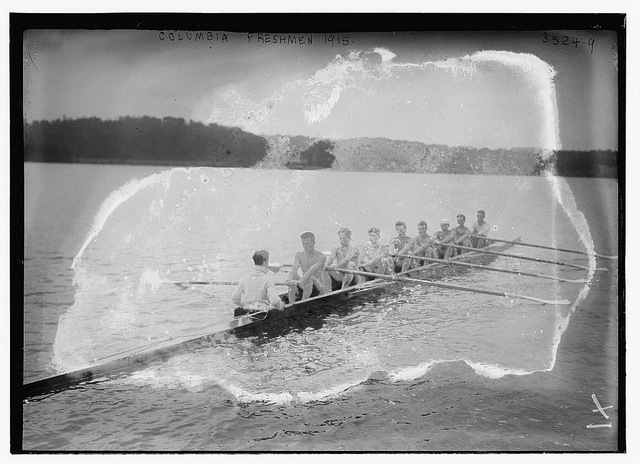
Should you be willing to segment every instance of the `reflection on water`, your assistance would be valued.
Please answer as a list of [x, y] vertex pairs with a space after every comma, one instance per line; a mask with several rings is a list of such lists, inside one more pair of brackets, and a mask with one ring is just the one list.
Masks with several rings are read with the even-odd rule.
[[[487, 210], [487, 220], [498, 227], [494, 237], [510, 239], [523, 235], [531, 243], [549, 243], [549, 236], [566, 248], [580, 248], [578, 236], [567, 216], [558, 210], [547, 179], [514, 177], [287, 171], [203, 168], [168, 171], [130, 183], [124, 191], [117, 191], [84, 229], [93, 231], [80, 246], [74, 269], [75, 288], [74, 301], [60, 320], [53, 349], [58, 369], [71, 370], [90, 364], [104, 356], [184, 334], [197, 333], [232, 316], [231, 286], [178, 287], [172, 282], [201, 281], [235, 281], [251, 268], [250, 255], [258, 248], [270, 249], [272, 260], [287, 263], [300, 248], [299, 234], [307, 229], [316, 232], [318, 250], [327, 250], [337, 244], [337, 230], [344, 225], [353, 229], [353, 243], [363, 245], [369, 226], [381, 227], [384, 242], [393, 237], [395, 220], [407, 221], [409, 235], [415, 235], [418, 220], [426, 220], [433, 234], [440, 218], [466, 213], [470, 226], [478, 208]], [[399, 290], [376, 298], [363, 299], [347, 308], [337, 308], [304, 328], [286, 331], [278, 336], [245, 336], [197, 352], [180, 354], [165, 363], [154, 365], [124, 380], [165, 384], [196, 389], [213, 382], [244, 399], [268, 398], [304, 400], [338, 392], [383, 371], [393, 378], [421, 375], [435, 362], [464, 360], [484, 375], [518, 374], [551, 368], [555, 355], [558, 321], [566, 319], [568, 309], [525, 301], [415, 285], [398, 285]], [[464, 271], [444, 277], [452, 283], [553, 299], [566, 297], [574, 301], [582, 287], [578, 284], [559, 284], [541, 279], [480, 271]], [[498, 258], [492, 266], [578, 278], [586, 276], [586, 272], [556, 268], [509, 258]], [[546, 250], [514, 248], [509, 252], [582, 263], [579, 256], [557, 256]]]

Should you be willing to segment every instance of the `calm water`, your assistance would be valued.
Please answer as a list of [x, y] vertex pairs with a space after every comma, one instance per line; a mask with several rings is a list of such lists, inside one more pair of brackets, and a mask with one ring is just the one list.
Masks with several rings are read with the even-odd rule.
[[[163, 168], [27, 163], [25, 169], [25, 379], [81, 368], [108, 356], [178, 336], [203, 333], [232, 316], [231, 286], [193, 286], [185, 291], [171, 282], [195, 280], [234, 281], [251, 268], [250, 255], [258, 248], [270, 249], [272, 260], [289, 264], [299, 247], [300, 232], [314, 230], [319, 251], [337, 245], [337, 230], [344, 225], [353, 229], [353, 244], [363, 244], [369, 227], [380, 226], [384, 242], [393, 237], [395, 220], [407, 221], [410, 236], [417, 234], [417, 221], [426, 219], [433, 234], [440, 218], [465, 212], [471, 225], [476, 209], [484, 208], [498, 238], [512, 239], [521, 235], [524, 241], [582, 250], [595, 244], [598, 253], [617, 254], [617, 184], [608, 180], [573, 179], [570, 190], [564, 181], [520, 177], [318, 172], [202, 168], [167, 170]], [[293, 417], [318, 418], [320, 404], [329, 411], [343, 410], [345, 398], [381, 398], [393, 396], [408, 383], [434, 381], [444, 369], [469, 368], [473, 382], [500, 382], [508, 378], [531, 378], [555, 370], [563, 336], [570, 333], [577, 306], [589, 303], [600, 283], [599, 271], [578, 270], [501, 257], [491, 265], [588, 281], [580, 284], [477, 271], [450, 276], [451, 283], [552, 299], [570, 298], [574, 306], [547, 306], [528, 301], [408, 285], [379, 299], [361, 300], [347, 310], [327, 316], [320, 327], [292, 331], [271, 339], [243, 338], [195, 352], [183, 353], [122, 378], [39, 398], [24, 404], [24, 447], [35, 450], [216, 450], [273, 449], [273, 433], [264, 432], [266, 439], [242, 438], [250, 417], [266, 431]], [[510, 253], [589, 265], [584, 257], [519, 246]], [[345, 449], [361, 449], [381, 438], [353, 428]], [[607, 288], [607, 309], [617, 322], [617, 288]], [[305, 449], [323, 449], [334, 441], [329, 436], [308, 444]], [[372, 394], [371, 378], [384, 378], [382, 393]], [[361, 413], [370, 415], [379, 406], [374, 399]], [[413, 449], [399, 442], [386, 449]], [[592, 221], [584, 205], [601, 218]], [[617, 352], [608, 354], [607, 363], [617, 360]], [[554, 191], [560, 193], [564, 207], [557, 202]], [[582, 200], [597, 191], [594, 201]], [[206, 418], [207, 428], [197, 427]], [[443, 449], [462, 449], [454, 444]]]

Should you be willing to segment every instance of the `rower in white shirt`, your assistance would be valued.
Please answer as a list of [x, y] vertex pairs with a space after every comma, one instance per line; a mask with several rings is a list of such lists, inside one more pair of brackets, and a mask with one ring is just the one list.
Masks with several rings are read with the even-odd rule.
[[255, 265], [252, 271], [241, 278], [235, 291], [232, 298], [233, 303], [243, 309], [249, 311], [269, 309], [283, 309], [284, 303], [275, 290], [274, 281], [274, 273], [268, 269], [269, 261], [269, 253], [265, 250], [260, 250], [255, 252], [252, 258]]
[[485, 222], [485, 210], [477, 210], [477, 221], [473, 223], [472, 230], [472, 235], [471, 240], [473, 248], [481, 248], [489, 244], [490, 240], [485, 239], [490, 231], [491, 227], [489, 223]]

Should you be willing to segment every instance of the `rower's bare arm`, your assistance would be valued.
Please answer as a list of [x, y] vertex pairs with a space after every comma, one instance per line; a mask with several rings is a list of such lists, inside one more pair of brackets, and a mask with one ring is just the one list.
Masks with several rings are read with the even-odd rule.
[[326, 268], [328, 268], [333, 262], [336, 257], [337, 253], [337, 248], [333, 248], [329, 256], [326, 260], [324, 266]]
[[466, 232], [458, 239], [458, 242], [461, 244], [467, 239], [470, 237], [471, 233], [471, 231], [467, 228]]
[[346, 255], [344, 259], [338, 261], [337, 265], [335, 266], [338, 268], [343, 268], [348, 265], [349, 262], [354, 262], [356, 265], [358, 262], [358, 253], [359, 253], [357, 248], [353, 247], [353, 249]]
[[294, 258], [293, 265], [288, 277], [287, 284], [290, 285], [297, 283], [298, 277], [298, 270], [300, 267], [300, 253], [296, 253], [295, 257]]
[[411, 238], [403, 248], [395, 254], [406, 254], [410, 253], [413, 249], [416, 242], [416, 238]]
[[314, 274], [317, 270], [322, 269], [324, 268], [327, 258], [324, 254], [320, 253], [318, 253], [318, 260], [308, 268], [306, 272], [305, 272], [300, 280], [308, 280], [310, 276]]

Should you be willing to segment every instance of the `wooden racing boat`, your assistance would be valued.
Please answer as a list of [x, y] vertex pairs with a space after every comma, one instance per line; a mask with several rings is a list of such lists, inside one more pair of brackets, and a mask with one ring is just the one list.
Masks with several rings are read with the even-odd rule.
[[[23, 399], [63, 390], [87, 382], [95, 382], [119, 377], [140, 369], [154, 362], [164, 362], [176, 353], [195, 350], [200, 348], [223, 343], [231, 337], [246, 333], [255, 334], [271, 327], [291, 324], [293, 320], [302, 321], [333, 312], [347, 301], [385, 291], [397, 285], [395, 281], [377, 278], [368, 281], [296, 302], [286, 304], [282, 310], [259, 311], [235, 317], [228, 322], [212, 327], [205, 334], [193, 335], [168, 339], [101, 359], [97, 364], [85, 367], [74, 371], [28, 381], [23, 384]], [[440, 263], [431, 263], [396, 275], [401, 276], [406, 274], [427, 276], [432, 279], [447, 271], [448, 266]], [[484, 253], [472, 251], [451, 258], [450, 261], [461, 261], [465, 262], [480, 261], [486, 263], [487, 259], [495, 259]], [[513, 243], [495, 243], [482, 249], [500, 251], [512, 247]]]

